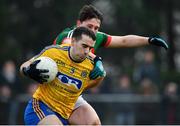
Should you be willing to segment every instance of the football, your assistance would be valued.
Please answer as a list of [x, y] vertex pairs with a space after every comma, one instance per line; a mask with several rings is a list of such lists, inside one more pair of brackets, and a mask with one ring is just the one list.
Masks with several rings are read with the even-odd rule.
[[50, 82], [54, 80], [58, 72], [58, 67], [55, 61], [52, 59], [48, 57], [40, 57], [34, 60], [39, 60], [41, 61], [37, 64], [36, 68], [39, 69], [46, 69], [50, 71], [46, 73], [42, 73], [45, 75], [49, 75], [49, 78], [48, 78], [46, 83]]

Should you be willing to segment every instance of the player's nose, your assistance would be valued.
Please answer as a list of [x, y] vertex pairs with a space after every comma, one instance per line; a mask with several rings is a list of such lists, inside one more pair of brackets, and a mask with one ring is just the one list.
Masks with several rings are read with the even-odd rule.
[[97, 31], [97, 30], [93, 28], [92, 30], [96, 35]]

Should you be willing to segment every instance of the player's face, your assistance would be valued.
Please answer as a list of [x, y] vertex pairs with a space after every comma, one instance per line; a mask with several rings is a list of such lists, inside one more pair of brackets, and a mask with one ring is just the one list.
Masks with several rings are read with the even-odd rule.
[[82, 22], [79, 21], [77, 24], [77, 26], [81, 26], [86, 27], [90, 29], [96, 34], [98, 31], [100, 27], [101, 21], [100, 20], [96, 18], [91, 18], [93, 19], [88, 19]]
[[77, 41], [73, 39], [72, 40], [72, 53], [71, 55], [74, 60], [78, 62], [82, 62], [87, 56], [90, 51], [90, 49], [94, 47], [95, 40], [94, 42], [90, 37], [86, 35], [82, 35], [82, 39], [81, 39]]

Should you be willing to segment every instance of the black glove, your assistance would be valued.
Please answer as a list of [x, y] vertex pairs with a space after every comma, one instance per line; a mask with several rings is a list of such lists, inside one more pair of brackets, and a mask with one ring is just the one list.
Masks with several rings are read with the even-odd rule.
[[169, 48], [167, 44], [163, 39], [155, 37], [149, 37], [148, 41], [149, 43], [150, 44], [163, 47], [167, 50]]
[[27, 67], [23, 67], [22, 70], [25, 76], [27, 76], [36, 81], [37, 81], [37, 82], [42, 84], [43, 83], [48, 81], [46, 79], [50, 77], [47, 75], [42, 74], [45, 73], [49, 72], [49, 70], [45, 69], [36, 69], [37, 64], [41, 61], [39, 60], [37, 60], [32, 63]]

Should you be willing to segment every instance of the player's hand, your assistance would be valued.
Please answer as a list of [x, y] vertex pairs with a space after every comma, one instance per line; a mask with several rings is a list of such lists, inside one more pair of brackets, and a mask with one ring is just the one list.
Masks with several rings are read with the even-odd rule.
[[96, 56], [94, 60], [94, 68], [91, 72], [89, 76], [91, 80], [92, 79], [93, 80], [99, 77], [105, 77], [106, 76], [106, 72], [105, 71], [102, 63], [102, 59], [100, 57]]
[[149, 37], [148, 41], [150, 44], [163, 47], [167, 50], [169, 48], [167, 44], [163, 39], [155, 37]]
[[47, 75], [42, 74], [45, 73], [49, 72], [49, 70], [45, 69], [36, 69], [37, 64], [41, 61], [39, 60], [37, 60], [35, 61], [28, 66], [29, 67], [23, 67], [22, 70], [24, 74], [25, 75], [36, 81], [37, 81], [37, 82], [42, 84], [43, 83], [48, 81], [46, 79], [50, 77]]

